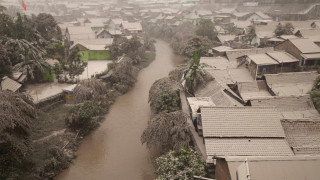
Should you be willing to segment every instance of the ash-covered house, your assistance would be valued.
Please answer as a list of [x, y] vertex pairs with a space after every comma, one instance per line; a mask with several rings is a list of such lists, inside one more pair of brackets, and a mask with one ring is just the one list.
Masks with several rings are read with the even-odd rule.
[[0, 88], [2, 91], [6, 90], [14, 92], [19, 92], [21, 90], [22, 84], [21, 84], [18, 82], [6, 76], [2, 78], [0, 84]]
[[95, 39], [95, 36], [96, 38], [94, 31], [90, 28], [92, 27], [86, 26], [69, 26], [71, 27], [67, 27], [65, 35], [66, 40], [73, 42], [81, 40], [86, 40]]
[[275, 96], [299, 96], [307, 94], [311, 91], [315, 80], [319, 75], [317, 72], [292, 72], [294, 73], [289, 73], [269, 74], [265, 74], [265, 79], [268, 86], [268, 88], [271, 94]]
[[85, 40], [79, 41], [74, 43], [70, 48], [71, 50], [75, 48], [75, 47], [79, 47], [80, 49], [81, 60], [87, 61], [90, 60], [106, 60], [110, 59], [110, 51], [108, 47], [108, 46], [112, 45], [113, 39], [109, 38], [110, 39], [103, 39]]
[[203, 133], [203, 137], [207, 155], [207, 162], [213, 162], [213, 158], [217, 156], [290, 156], [294, 155], [285, 138], [286, 137], [280, 121], [282, 117], [278, 111], [274, 108], [266, 107], [204, 107], [200, 109], [200, 117], [202, 121]]
[[122, 27], [121, 25], [122, 30], [125, 35], [136, 35], [142, 33], [143, 29], [141, 23], [139, 22], [135, 22], [133, 23], [125, 21], [123, 22], [122, 23]]
[[290, 39], [286, 40], [279, 44], [274, 47], [275, 50], [280, 50], [285, 51], [289, 53], [296, 58], [300, 60], [299, 65], [300, 66], [304, 67], [304, 69], [308, 70], [320, 64], [320, 47], [315, 44], [311, 39], [299, 38], [297, 39]]

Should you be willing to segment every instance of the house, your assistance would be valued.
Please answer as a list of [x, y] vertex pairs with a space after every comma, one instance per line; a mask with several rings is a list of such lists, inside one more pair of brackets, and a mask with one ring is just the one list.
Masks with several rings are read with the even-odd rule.
[[272, 74], [277, 73], [277, 68], [279, 64], [279, 62], [278, 62], [266, 54], [255, 54], [253, 55], [246, 55], [246, 60], [248, 65], [248, 69], [254, 79], [258, 79], [262, 77], [262, 75], [267, 74]]
[[271, 17], [267, 15], [262, 12], [255, 12], [247, 18], [246, 21], [254, 22], [261, 21], [272, 21], [272, 17]]
[[233, 67], [230, 63], [227, 58], [223, 57], [201, 57], [200, 59], [200, 63], [203, 63], [208, 65], [210, 66], [205, 68], [208, 69], [212, 69], [210, 68], [217, 69], [226, 69], [232, 67]]
[[91, 27], [81, 26], [69, 26], [71, 27], [67, 27], [66, 32], [66, 36], [67, 40], [74, 42], [77, 41], [82, 40], [86, 40], [95, 39], [95, 34]]
[[110, 32], [104, 29], [101, 30], [96, 32], [96, 38], [99, 39], [109, 38], [113, 38], [113, 36], [109, 33]]
[[294, 34], [298, 37], [303, 38], [307, 38], [309, 39], [319, 46], [320, 46], [320, 30], [319, 28], [313, 29], [315, 28], [312, 28], [308, 29], [301, 29], [299, 30]]
[[108, 27], [109, 29], [113, 29], [120, 30], [122, 25], [123, 20], [121, 19], [110, 19], [109, 24], [108, 22]]
[[219, 156], [215, 158], [216, 162], [215, 175], [216, 180], [279, 180], [283, 179], [294, 180], [292, 179], [300, 180], [304, 179], [313, 180], [318, 180], [320, 176], [320, 172], [318, 167], [320, 166], [320, 156], [308, 156], [283, 156], [282, 157], [276, 156], [265, 157], [261, 156]]
[[231, 22], [231, 17], [227, 15], [216, 15], [214, 16], [213, 17], [213, 22], [217, 24], [224, 24], [222, 25], [227, 24]]
[[261, 97], [251, 98], [249, 104], [253, 107], [273, 107], [277, 109], [285, 119], [297, 119], [310, 118], [314, 119], [315, 118], [319, 118], [319, 114], [315, 108], [311, 99], [310, 95], [304, 95], [300, 96], [277, 96]]
[[249, 21], [236, 21], [231, 24], [231, 25], [235, 27], [235, 34], [237, 35], [241, 35], [246, 34], [247, 30], [248, 27], [251, 26], [251, 22]]
[[293, 73], [288, 73], [270, 74], [266, 74], [264, 75], [269, 89], [271, 94], [277, 96], [298, 96], [307, 94], [312, 88], [314, 83], [314, 80], [320, 75], [316, 72], [295, 72]]
[[[256, 98], [267, 97], [272, 97], [268, 90], [268, 88], [265, 81], [261, 80], [257, 80], [259, 81], [245, 82], [237, 82], [237, 91], [240, 95], [242, 99], [246, 102], [249, 100]], [[269, 107], [267, 106], [266, 106], [264, 107]]]
[[122, 23], [122, 29], [124, 34], [128, 35], [132, 35], [140, 33], [142, 33], [143, 28], [142, 27], [141, 23], [139, 22], [132, 23], [130, 22], [125, 21], [123, 22]]
[[294, 155], [285, 139], [285, 134], [280, 122], [281, 116], [274, 108], [258, 107], [202, 107], [200, 110], [200, 119], [203, 130], [203, 135], [208, 161], [212, 160], [213, 157], [218, 156], [290, 156]]
[[246, 21], [244, 20], [248, 19], [248, 16], [252, 15], [251, 14], [250, 12], [234, 12], [233, 14], [232, 12], [232, 17], [237, 20]]
[[249, 55], [260, 54], [268, 52], [270, 52], [274, 51], [273, 47], [270, 47], [266, 48], [262, 48], [244, 49], [237, 49], [231, 50], [226, 52], [227, 57], [231, 63], [232, 62], [238, 64], [239, 61], [239, 63], [243, 63], [245, 62], [245, 58], [243, 62], [241, 59], [238, 58], [245, 56], [243, 55]]
[[244, 106], [236, 99], [238, 98], [236, 94], [227, 86], [219, 83], [219, 82], [215, 80], [210, 82], [204, 87], [202, 87], [197, 90], [195, 94], [196, 97], [210, 97], [213, 102], [216, 106], [223, 107]]
[[113, 41], [113, 39], [95, 39], [93, 40], [88, 40], [84, 41], [84, 40], [76, 42], [69, 48], [72, 49], [76, 47], [78, 47], [80, 48], [81, 60], [87, 61], [88, 60], [108, 60], [110, 57], [110, 52], [109, 48], [105, 48], [111, 45]]
[[211, 56], [225, 56], [227, 51], [229, 51], [233, 49], [233, 48], [226, 46], [220, 46], [212, 48], [211, 52]]
[[320, 47], [316, 45], [313, 41], [309, 39], [300, 38], [298, 39], [289, 39], [279, 44], [274, 47], [276, 51], [277, 50], [280, 51], [280, 50], [288, 52], [296, 58], [300, 60], [299, 65], [304, 67], [306, 69], [310, 69], [314, 66], [318, 65], [320, 58]]
[[290, 54], [284, 51], [276, 51], [272, 52], [267, 52], [266, 54], [278, 62], [279, 64], [277, 68], [277, 73], [288, 72], [293, 72], [297, 69], [299, 62], [299, 60]]
[[219, 34], [217, 37], [219, 41], [223, 44], [229, 44], [233, 41], [235, 41], [236, 37], [235, 35], [223, 35]]
[[2, 91], [7, 90], [14, 92], [19, 92], [21, 87], [22, 87], [22, 85], [14, 80], [6, 76], [1, 79], [0, 87]]
[[281, 120], [281, 123], [283, 127], [286, 137], [287, 142], [288, 141], [289, 145], [293, 150], [296, 156], [297, 155], [320, 155], [320, 123], [319, 119], [315, 120], [308, 119], [302, 118], [304, 119], [287, 119]]
[[12, 74], [13, 80], [14, 80], [20, 83], [20, 84], [24, 84], [22, 83], [26, 82], [27, 78], [27, 75], [21, 72], [15, 72]]
[[183, 19], [184, 22], [189, 22], [193, 24], [194, 25], [199, 25], [199, 23], [200, 19], [201, 19], [199, 15], [194, 12], [192, 13], [191, 13], [185, 16]]
[[315, 28], [320, 29], [320, 22], [318, 21], [314, 21], [311, 25], [312, 28]]
[[202, 133], [202, 127], [200, 123], [198, 123], [197, 118], [198, 120], [199, 109], [202, 107], [214, 107], [215, 105], [212, 101], [210, 97], [188, 97], [187, 99], [189, 107], [191, 113], [190, 114], [191, 119], [196, 130], [201, 137]]

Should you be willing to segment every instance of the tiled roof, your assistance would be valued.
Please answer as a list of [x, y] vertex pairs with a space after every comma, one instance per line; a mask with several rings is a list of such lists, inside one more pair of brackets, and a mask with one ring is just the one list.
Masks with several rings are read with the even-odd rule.
[[19, 83], [7, 77], [3, 77], [5, 78], [2, 78], [1, 85], [1, 90], [9, 90], [13, 92], [16, 92], [22, 85]]
[[268, 138], [251, 138], [253, 139], [245, 138], [205, 138], [205, 143], [206, 151], [208, 156], [289, 156], [293, 155], [293, 153], [285, 140], [286, 139]]
[[203, 130], [203, 136], [206, 137], [264, 137], [285, 137], [283, 130], [280, 123], [281, 115], [276, 110], [272, 108], [254, 107], [210, 107], [212, 108], [202, 107], [201, 110], [201, 115]]
[[271, 90], [276, 94], [274, 95], [283, 96], [292, 96], [290, 95], [299, 96], [305, 94], [306, 94], [312, 89], [314, 81], [319, 74], [316, 72], [296, 72], [292, 73], [288, 73], [272, 74], [268, 74], [264, 75], [266, 79], [267, 84]]
[[320, 121], [307, 120], [305, 119], [303, 120], [281, 120], [282, 125], [285, 132], [286, 138], [289, 144], [293, 149], [296, 155], [297, 154], [320, 154]]

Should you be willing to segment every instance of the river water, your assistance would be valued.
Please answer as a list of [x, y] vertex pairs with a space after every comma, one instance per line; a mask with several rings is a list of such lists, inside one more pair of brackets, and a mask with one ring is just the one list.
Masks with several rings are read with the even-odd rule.
[[156, 45], [156, 58], [148, 67], [140, 71], [137, 82], [130, 92], [117, 98], [116, 102], [114, 103], [101, 126], [94, 132], [85, 138], [77, 154], [78, 155], [73, 164], [56, 178], [58, 180], [102, 180], [106, 179], [115, 180], [147, 180], [154, 179], [154, 169], [149, 152], [146, 147], [141, 145], [140, 137], [146, 126], [151, 113], [148, 102], [148, 92], [151, 86], [155, 81], [168, 75], [170, 71], [183, 62], [183, 58], [174, 54], [168, 43], [157, 39]]

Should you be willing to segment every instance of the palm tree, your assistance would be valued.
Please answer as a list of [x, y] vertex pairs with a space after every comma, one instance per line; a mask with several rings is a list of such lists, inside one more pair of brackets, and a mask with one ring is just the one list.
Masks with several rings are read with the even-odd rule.
[[195, 91], [197, 87], [199, 84], [203, 84], [205, 81], [204, 76], [206, 76], [206, 74], [203, 68], [204, 66], [205, 68], [206, 64], [200, 63], [200, 51], [198, 50], [199, 51], [194, 51], [193, 55], [193, 59], [189, 68], [184, 71], [183, 76], [183, 84], [185, 88], [188, 93], [194, 96]]

